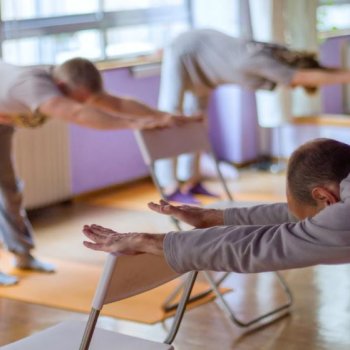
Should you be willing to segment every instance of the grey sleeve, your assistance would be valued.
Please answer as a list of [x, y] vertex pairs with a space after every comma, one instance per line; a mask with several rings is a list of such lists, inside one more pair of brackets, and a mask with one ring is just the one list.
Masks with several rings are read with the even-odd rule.
[[231, 271], [247, 273], [253, 273], [303, 267], [320, 264], [338, 264], [350, 262], [350, 221], [348, 217], [350, 210], [350, 186], [348, 182], [348, 198], [328, 207], [312, 218], [294, 223], [285, 223], [277, 225], [223, 226], [177, 233], [173, 232], [166, 234], [164, 242], [164, 252], [167, 262], [175, 271], [182, 273], [193, 270]]
[[268, 80], [278, 84], [289, 86], [298, 68], [291, 67], [281, 62], [265, 52], [260, 52], [262, 53], [256, 55], [250, 62], [249, 66], [244, 73], [248, 74], [252, 74]]
[[269, 225], [280, 224], [288, 222], [295, 222], [297, 221], [288, 210], [287, 203], [276, 203], [272, 204], [257, 205], [251, 207], [235, 208], [231, 208], [224, 210], [224, 225]]

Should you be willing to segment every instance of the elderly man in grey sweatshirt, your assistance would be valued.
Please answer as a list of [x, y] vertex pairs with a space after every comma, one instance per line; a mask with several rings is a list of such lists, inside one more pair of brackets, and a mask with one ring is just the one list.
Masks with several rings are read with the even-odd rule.
[[350, 262], [350, 146], [332, 139], [318, 139], [302, 145], [293, 153], [289, 161], [287, 175], [287, 203], [260, 205], [248, 208], [232, 208], [223, 210], [199, 208], [188, 206], [174, 206], [162, 200], [160, 204], [150, 203], [149, 207], [156, 212], [173, 216], [195, 227], [194, 230], [161, 234], [139, 233], [120, 233], [97, 225], [85, 226], [83, 232], [92, 241], [84, 241], [85, 246], [91, 249], [128, 254], [150, 253], [164, 256], [171, 268], [180, 273], [196, 270], [231, 271], [249, 273], [287, 269], [322, 264], [338, 264]]

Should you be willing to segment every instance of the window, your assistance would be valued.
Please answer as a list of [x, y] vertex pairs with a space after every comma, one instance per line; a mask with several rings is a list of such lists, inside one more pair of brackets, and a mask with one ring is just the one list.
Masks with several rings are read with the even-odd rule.
[[321, 38], [337, 35], [348, 34], [350, 33], [350, 0], [319, 0], [319, 4], [317, 10], [317, 29]]
[[189, 0], [58, 0], [0, 0], [1, 6], [1, 20], [0, 25], [1, 55], [4, 60], [16, 64], [28, 65], [39, 64], [55, 64], [76, 56], [86, 57], [92, 60], [119, 59], [152, 54], [161, 48], [172, 38], [190, 27], [190, 19]]

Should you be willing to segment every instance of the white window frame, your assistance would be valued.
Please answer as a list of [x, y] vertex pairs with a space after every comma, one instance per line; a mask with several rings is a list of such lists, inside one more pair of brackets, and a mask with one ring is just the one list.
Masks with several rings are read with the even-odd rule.
[[134, 25], [167, 23], [171, 22], [182, 21], [186, 22], [191, 26], [192, 22], [191, 9], [191, 0], [184, 0], [185, 5], [174, 5], [150, 8], [130, 10], [110, 11], [104, 11], [104, 0], [99, 0], [99, 9], [96, 13], [69, 15], [65, 15], [53, 17], [46, 17], [29, 19], [9, 20], [2, 20], [0, 12], [0, 56], [2, 56], [2, 44], [5, 40], [9, 40], [59, 34], [64, 33], [72, 33], [83, 30], [94, 29], [98, 30], [101, 37], [100, 39], [102, 56], [99, 60], [114, 59], [106, 56], [106, 33], [108, 29], [115, 28], [120, 28]]
[[[345, 29], [341, 29], [328, 31], [318, 31], [318, 37], [321, 39], [326, 39], [331, 37], [347, 35], [350, 35], [350, 20], [349, 23], [349, 28]], [[346, 4], [350, 5], [350, 0], [332, 0], [331, 4], [329, 0], [318, 0], [318, 6], [331, 5], [339, 5]]]

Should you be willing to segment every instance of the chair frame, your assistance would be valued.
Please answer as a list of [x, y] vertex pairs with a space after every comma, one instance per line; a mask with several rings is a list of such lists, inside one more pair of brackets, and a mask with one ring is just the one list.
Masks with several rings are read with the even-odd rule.
[[[183, 292], [169, 331], [164, 341], [150, 341], [141, 337], [125, 335], [121, 333], [95, 328], [101, 311], [104, 306], [142, 293], [151, 290], [182, 276], [171, 269], [164, 258], [150, 254], [143, 254], [135, 256], [126, 256], [111, 253], [106, 255], [104, 266], [92, 301], [90, 314], [86, 321], [70, 324], [71, 321], [63, 322], [27, 337], [0, 347], [0, 349], [41, 349], [49, 347], [53, 338], [57, 341], [54, 348], [62, 347], [60, 340], [64, 334], [61, 330], [69, 329], [75, 337], [66, 339], [64, 348], [84, 350], [89, 350], [92, 344], [102, 349], [113, 340], [116, 347], [122, 343], [126, 349], [128, 344], [133, 345], [132, 349], [143, 348], [143, 344], [149, 348], [156, 349], [160, 348], [175, 349], [171, 344], [174, 340], [179, 329], [193, 286], [198, 274], [196, 270], [183, 275], [187, 277], [184, 284]], [[106, 344], [102, 339], [107, 334]], [[96, 331], [96, 342], [92, 343]]]
[[[287, 300], [284, 304], [272, 310], [250, 320], [245, 322], [238, 318], [235, 313], [226, 301], [219, 289], [220, 285], [228, 276], [230, 272], [224, 273], [222, 277], [215, 281], [208, 271], [202, 271], [210, 286], [208, 290], [193, 296], [189, 298], [189, 302], [197, 300], [209, 294], [213, 291], [221, 303], [224, 311], [236, 326], [243, 328], [249, 327], [272, 316], [277, 316], [270, 320], [267, 324], [274, 322], [276, 320], [289, 314], [293, 301], [293, 296], [287, 283], [280, 273], [274, 272], [281, 286], [285, 293]], [[145, 162], [148, 168], [153, 181], [162, 198], [166, 201], [166, 197], [162, 187], [160, 184], [155, 171], [155, 161], [166, 157], [163, 156], [153, 155], [151, 150], [147, 147], [147, 143], [146, 139], [147, 135], [153, 132], [152, 130], [142, 130], [140, 131], [135, 131], [135, 136]], [[215, 163], [215, 167], [221, 184], [229, 202], [234, 203], [234, 199], [230, 191], [226, 181], [220, 169], [219, 162], [210, 144], [203, 126], [200, 130], [200, 125], [183, 126], [195, 132], [194, 128], [199, 128], [200, 136], [202, 144], [199, 148], [197, 145], [195, 151], [203, 151], [208, 153], [213, 159]], [[180, 284], [166, 299], [162, 305], [165, 311], [171, 310], [177, 307], [177, 304], [170, 304], [183, 288], [183, 284]], [[182, 230], [179, 220], [171, 216], [171, 219], [176, 228], [180, 231]], [[178, 156], [186, 152], [176, 153], [168, 156]], [[156, 130], [157, 134], [162, 130]]]
[[[176, 313], [169, 332], [165, 340], [164, 339], [164, 344], [171, 344], [175, 338], [180, 326], [192, 289], [198, 274], [198, 272], [194, 271], [189, 273], [185, 282], [183, 285], [183, 291], [182, 296], [178, 305]], [[97, 288], [94, 300], [85, 329], [79, 349], [80, 350], [88, 350], [95, 330], [97, 321], [101, 311], [104, 304], [103, 302], [95, 302], [96, 299], [99, 299], [99, 295], [101, 288], [102, 284], [107, 283], [103, 277], [100, 280], [98, 288]], [[113, 270], [118, 257], [109, 254], [108, 259], [113, 261], [106, 261], [105, 268], [109, 270], [103, 275], [111, 276]], [[93, 304], [98, 305], [97, 307]]]

